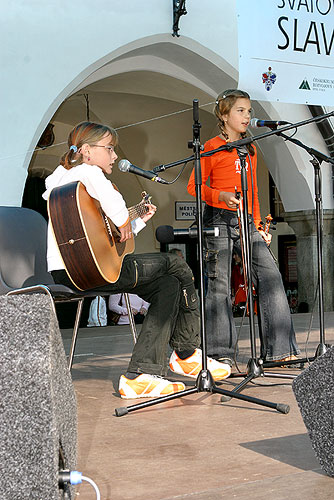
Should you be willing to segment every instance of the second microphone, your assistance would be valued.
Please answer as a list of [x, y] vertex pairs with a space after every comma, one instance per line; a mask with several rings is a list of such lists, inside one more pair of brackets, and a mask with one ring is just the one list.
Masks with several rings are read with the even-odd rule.
[[[175, 229], [171, 226], [167, 225], [163, 225], [156, 228], [156, 239], [161, 243], [172, 243], [175, 239], [175, 237], [180, 236], [187, 236], [191, 238], [196, 238], [198, 235], [197, 227], [192, 227], [184, 229]], [[213, 228], [204, 228], [202, 233], [206, 236], [215, 236], [215, 237], [219, 236], [219, 230], [218, 226]]]
[[146, 178], [155, 182], [156, 182], [164, 184], [169, 184], [169, 182], [163, 179], [158, 176], [153, 172], [142, 169], [141, 168], [131, 164], [127, 159], [123, 159], [119, 161], [118, 166], [119, 170], [123, 172], [129, 172]]

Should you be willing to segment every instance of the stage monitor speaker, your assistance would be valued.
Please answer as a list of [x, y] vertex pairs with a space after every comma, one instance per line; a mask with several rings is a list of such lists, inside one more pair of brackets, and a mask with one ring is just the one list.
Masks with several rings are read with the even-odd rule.
[[334, 347], [331, 347], [326, 353], [319, 357], [298, 376], [294, 379], [292, 387], [300, 409], [301, 414], [310, 437], [312, 446], [316, 456], [323, 470], [330, 476], [334, 476]]
[[1, 499], [59, 500], [65, 498], [74, 498], [72, 487], [67, 493], [59, 489], [58, 482], [59, 468], [76, 469], [77, 429], [77, 413], [75, 396], [56, 316], [50, 298], [43, 294], [30, 295], [0, 296], [0, 480]]

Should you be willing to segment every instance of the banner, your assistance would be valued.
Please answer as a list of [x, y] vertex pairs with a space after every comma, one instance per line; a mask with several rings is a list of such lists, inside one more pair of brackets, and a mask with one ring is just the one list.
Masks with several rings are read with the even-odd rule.
[[252, 99], [266, 101], [334, 106], [334, 0], [237, 0], [239, 59], [239, 88], [249, 92]]

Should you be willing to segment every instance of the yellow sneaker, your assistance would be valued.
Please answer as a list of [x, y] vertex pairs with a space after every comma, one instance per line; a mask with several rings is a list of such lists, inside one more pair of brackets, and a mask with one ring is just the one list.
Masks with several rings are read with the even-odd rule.
[[[202, 369], [202, 349], [196, 349], [194, 353], [189, 357], [183, 360], [179, 358], [175, 351], [172, 353], [169, 364], [170, 369], [174, 372], [178, 374], [193, 378], [197, 378], [198, 374]], [[231, 372], [231, 366], [226, 363], [219, 362], [211, 358], [207, 357], [207, 367], [211, 374], [214, 380], [218, 381], [226, 378], [230, 376]]]
[[175, 393], [180, 391], [185, 390], [185, 385], [181, 382], [173, 382], [154, 375], [146, 374], [141, 374], [134, 379], [129, 379], [122, 375], [119, 382], [119, 392], [122, 398], [131, 399], [149, 397], [159, 397]]

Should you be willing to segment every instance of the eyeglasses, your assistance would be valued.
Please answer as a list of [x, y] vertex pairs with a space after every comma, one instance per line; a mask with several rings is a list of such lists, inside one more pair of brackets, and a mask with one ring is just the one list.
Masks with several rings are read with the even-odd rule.
[[114, 152], [114, 146], [110, 146], [106, 145], [107, 146], [99, 145], [92, 145], [92, 147], [102, 147], [108, 150], [110, 154], [111, 153]]

